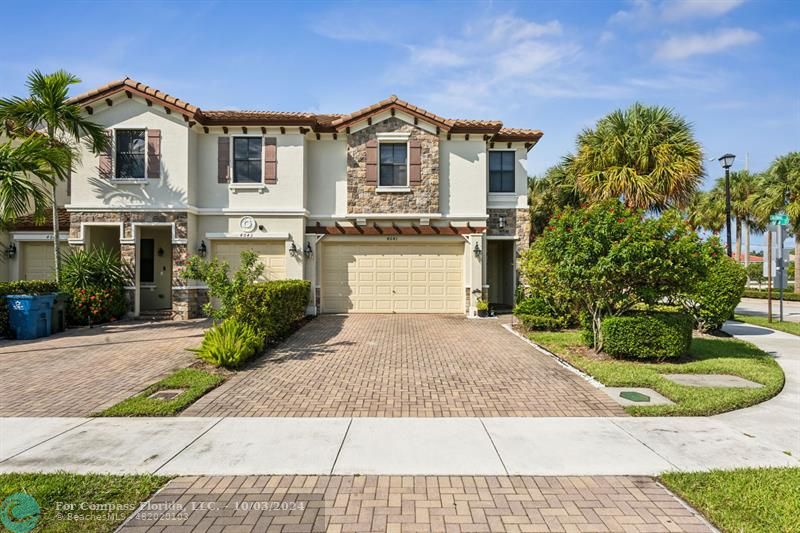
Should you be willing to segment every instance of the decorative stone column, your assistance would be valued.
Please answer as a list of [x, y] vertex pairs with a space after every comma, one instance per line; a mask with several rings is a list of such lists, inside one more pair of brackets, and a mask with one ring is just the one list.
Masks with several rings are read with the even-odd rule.
[[136, 283], [136, 246], [135, 242], [120, 242], [120, 256], [127, 278], [125, 285], [125, 292], [128, 305], [128, 313], [135, 313]]

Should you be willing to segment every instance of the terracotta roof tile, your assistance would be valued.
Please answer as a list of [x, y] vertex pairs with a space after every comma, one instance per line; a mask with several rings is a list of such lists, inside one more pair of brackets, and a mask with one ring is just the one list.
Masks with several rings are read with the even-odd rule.
[[96, 89], [94, 89], [70, 98], [71, 103], [86, 104], [103, 98], [122, 90], [128, 90], [135, 91], [145, 96], [149, 96], [175, 107], [193, 114], [198, 112], [199, 108], [168, 94], [158, 90], [145, 84], [127, 77], [122, 79], [111, 82]]
[[[37, 223], [32, 215], [28, 215], [18, 218], [15, 223], [9, 226], [8, 231], [52, 231], [52, 215], [50, 210], [45, 215], [44, 219], [41, 223]], [[68, 230], [70, 226], [70, 216], [66, 209], [59, 207], [58, 214], [59, 226], [60, 230]]]

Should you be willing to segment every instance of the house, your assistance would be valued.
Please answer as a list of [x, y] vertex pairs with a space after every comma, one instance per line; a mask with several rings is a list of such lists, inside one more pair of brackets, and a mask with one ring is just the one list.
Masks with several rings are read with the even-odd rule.
[[[112, 142], [110, 150], [98, 157], [86, 151], [72, 176], [68, 204], [70, 246], [89, 248], [101, 245], [118, 251], [133, 273], [128, 292], [133, 315], [169, 309], [179, 318], [197, 317], [207, 296], [204, 288], [180, 278], [181, 269], [190, 253], [220, 258], [237, 267], [241, 250], [256, 250], [268, 279], [305, 278], [313, 284], [310, 313], [473, 313], [481, 296], [498, 305], [514, 304], [517, 253], [528, 245], [527, 175], [523, 163], [543, 133], [536, 130], [504, 128], [500, 121], [447, 119], [394, 97], [345, 115], [286, 112], [205, 110], [126, 77], [73, 98], [93, 120], [105, 127]], [[20, 247], [16, 259], [23, 276], [31, 248]]]

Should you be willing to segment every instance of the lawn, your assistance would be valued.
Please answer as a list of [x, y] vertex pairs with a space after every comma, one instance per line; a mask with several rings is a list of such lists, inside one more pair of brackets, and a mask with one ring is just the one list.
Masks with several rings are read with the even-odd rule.
[[773, 322], [768, 322], [767, 317], [765, 316], [759, 316], [743, 315], [737, 314], [734, 318], [738, 321], [744, 322], [755, 325], [773, 329], [800, 336], [800, 323], [794, 322], [778, 322], [777, 318], [773, 318]]
[[718, 471], [691, 473], [668, 473], [661, 476], [661, 482], [706, 516], [711, 522], [724, 531], [734, 533], [766, 532], [785, 533], [800, 531], [800, 468], [771, 468], [757, 469], [750, 468], [730, 471]]
[[[176, 415], [209, 391], [220, 385], [225, 380], [221, 375], [194, 368], [185, 368], [150, 386], [142, 392], [94, 415], [102, 417], [167, 416]], [[170, 400], [155, 399], [147, 397], [155, 392], [167, 389], [186, 389], [182, 393]]]
[[[580, 333], [576, 331], [533, 332], [528, 335], [533, 342], [546, 348], [607, 386], [626, 387], [650, 387], [674, 401], [675, 405], [645, 406], [628, 406], [624, 408], [630, 415], [643, 416], [707, 416], [754, 405], [774, 396], [782, 389], [784, 382], [784, 373], [772, 357], [749, 343], [729, 338], [698, 337], [693, 339], [690, 357], [675, 363], [640, 362], [627, 360], [599, 359], [592, 357], [580, 341]], [[758, 389], [688, 387], [671, 382], [660, 375], [669, 373], [722, 374], [733, 374], [765, 385]]]
[[[35, 531], [44, 531], [60, 533], [71, 532], [104, 532], [112, 531], [138, 508], [139, 504], [145, 500], [168, 481], [167, 477], [148, 475], [115, 476], [109, 475], [80, 475], [64, 473], [54, 474], [0, 474], [0, 498], [4, 499], [14, 493], [23, 492], [33, 497], [41, 510], [39, 521]], [[93, 504], [105, 505], [104, 510], [91, 510], [87, 508]]]

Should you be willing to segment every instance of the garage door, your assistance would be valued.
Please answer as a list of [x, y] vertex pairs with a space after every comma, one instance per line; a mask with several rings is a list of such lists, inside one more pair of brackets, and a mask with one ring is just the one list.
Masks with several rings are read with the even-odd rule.
[[463, 274], [463, 243], [431, 244], [396, 243], [391, 244], [330, 242], [323, 245], [321, 301], [322, 311], [329, 313], [353, 312], [358, 313], [463, 313], [465, 309]]
[[221, 241], [213, 243], [212, 251], [213, 255], [228, 262], [230, 266], [230, 272], [235, 272], [240, 266], [240, 255], [243, 250], [253, 250], [258, 254], [260, 262], [265, 266], [264, 273], [264, 279], [270, 280], [279, 279], [284, 279], [286, 275], [285, 241], [264, 241], [232, 240], [230, 241]]
[[[22, 262], [20, 266], [20, 275], [21, 279], [30, 280], [48, 280], [54, 277], [54, 259], [53, 246], [51, 242], [27, 242], [21, 244], [22, 252], [21, 256]], [[67, 246], [62, 246], [62, 249]]]

